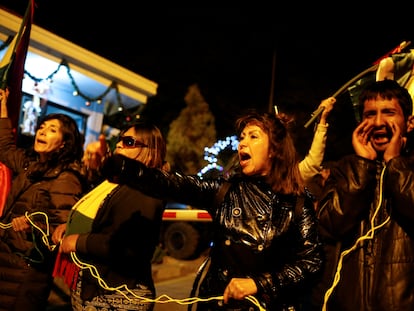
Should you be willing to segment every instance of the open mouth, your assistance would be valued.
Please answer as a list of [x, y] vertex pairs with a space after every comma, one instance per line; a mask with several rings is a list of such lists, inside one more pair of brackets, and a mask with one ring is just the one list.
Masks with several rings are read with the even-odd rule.
[[241, 166], [245, 165], [251, 158], [250, 154], [241, 152], [239, 154], [239, 161]]
[[242, 160], [247, 160], [251, 158], [251, 156], [249, 154], [245, 153], [240, 153], [239, 155], [239, 159]]
[[46, 143], [46, 141], [39, 139], [37, 139], [37, 143], [44, 144]]
[[375, 131], [371, 137], [371, 141], [376, 144], [385, 144], [389, 142], [391, 140], [392, 134], [387, 131], [377, 131], [376, 133]]

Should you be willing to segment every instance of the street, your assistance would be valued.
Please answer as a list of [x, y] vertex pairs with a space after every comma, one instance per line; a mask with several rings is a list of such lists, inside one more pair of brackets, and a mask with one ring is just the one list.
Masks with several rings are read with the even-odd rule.
[[184, 311], [188, 310], [189, 304], [185, 304], [181, 299], [188, 298], [191, 290], [195, 275], [195, 273], [193, 273], [185, 276], [157, 283], [156, 286], [157, 294], [157, 298], [160, 298], [161, 295], [166, 295], [164, 300], [164, 296], [159, 300], [167, 303], [163, 303], [157, 302], [155, 305], [154, 311]]
[[193, 260], [180, 260], [167, 256], [164, 257], [161, 264], [154, 264], [152, 266], [156, 289], [156, 298], [161, 302], [157, 302], [153, 311], [183, 311], [188, 310], [189, 304], [182, 301], [185, 298], [189, 298], [195, 276], [200, 266], [206, 257], [203, 253], [203, 255]]
[[[175, 302], [189, 297], [194, 279], [199, 267], [202, 263], [206, 255], [204, 255], [192, 260], [179, 260], [168, 256], [164, 256], [161, 263], [154, 263], [152, 266], [154, 280], [156, 288], [156, 297], [161, 301], [155, 304], [154, 311], [184, 311], [188, 309], [188, 304], [182, 304]], [[57, 279], [57, 286], [51, 294], [47, 311], [68, 311], [72, 310], [70, 305], [69, 292]], [[164, 296], [160, 298], [161, 294]]]

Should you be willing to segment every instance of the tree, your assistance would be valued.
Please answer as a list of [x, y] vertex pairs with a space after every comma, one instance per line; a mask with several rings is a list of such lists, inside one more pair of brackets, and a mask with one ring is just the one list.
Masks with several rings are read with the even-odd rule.
[[203, 159], [205, 146], [211, 146], [216, 140], [216, 136], [215, 117], [211, 112], [208, 104], [203, 97], [197, 84], [189, 85], [189, 87], [184, 99], [186, 106], [181, 111], [177, 118], [171, 122], [167, 136], [167, 160], [170, 164], [173, 170], [179, 171], [185, 174], [195, 174], [208, 163]]

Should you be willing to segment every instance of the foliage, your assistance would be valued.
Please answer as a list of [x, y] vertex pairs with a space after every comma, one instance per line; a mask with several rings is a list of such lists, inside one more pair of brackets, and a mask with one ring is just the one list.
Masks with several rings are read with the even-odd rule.
[[186, 105], [181, 111], [177, 118], [171, 122], [167, 138], [167, 160], [170, 164], [172, 169], [179, 171], [185, 174], [195, 174], [208, 163], [203, 158], [205, 146], [211, 146], [216, 140], [215, 116], [211, 113], [208, 104], [203, 97], [197, 84], [189, 85], [188, 91], [184, 98]]

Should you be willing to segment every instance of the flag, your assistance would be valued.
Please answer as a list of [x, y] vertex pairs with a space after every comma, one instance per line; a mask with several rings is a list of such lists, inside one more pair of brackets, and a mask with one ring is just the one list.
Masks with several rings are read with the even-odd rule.
[[[347, 91], [350, 97], [355, 119], [357, 122], [361, 122], [361, 117], [359, 114], [359, 104], [358, 99], [362, 89], [366, 87], [366, 85], [376, 80], [376, 72], [378, 68], [380, 62], [384, 59], [388, 57], [394, 57], [392, 56], [398, 53], [401, 53], [412, 43], [409, 41], [404, 41], [383, 56], [376, 60], [371, 66], [360, 73], [351, 79], [338, 89], [331, 97], [336, 97]], [[319, 107], [318, 109], [313, 112], [311, 118], [305, 123], [304, 127], [307, 128], [317, 119], [324, 109], [323, 107]]]
[[34, 5], [34, 0], [29, 0], [27, 8], [18, 32], [14, 37], [2, 59], [0, 62], [0, 88], [4, 89], [9, 87], [10, 93], [8, 100], [8, 115], [12, 122], [13, 128], [17, 129], [19, 118], [22, 95], [22, 82], [24, 74], [24, 67], [30, 39], [31, 27], [33, 21]]
[[3, 211], [6, 201], [11, 185], [11, 178], [12, 180], [11, 170], [5, 165], [1, 162], [0, 163], [0, 186], [1, 184], [0, 191], [0, 217], [3, 213]]
[[[361, 92], [368, 84], [376, 80], [377, 72], [381, 61], [387, 58], [392, 57], [393, 59], [399, 55], [402, 55], [402, 53], [411, 43], [410, 41], [404, 41], [383, 56], [376, 60], [371, 67], [361, 73], [352, 80], [351, 79], [352, 83], [348, 83], [347, 87], [351, 100], [355, 116], [355, 120], [360, 123], [361, 117], [359, 113], [359, 103], [358, 99]], [[411, 70], [413, 62], [411, 61], [411, 66], [409, 74], [411, 74]], [[397, 76], [395, 78], [397, 81]], [[398, 83], [402, 84], [401, 82]], [[404, 55], [408, 54], [403, 54]]]
[[[22, 96], [22, 83], [24, 72], [24, 67], [30, 39], [31, 26], [33, 21], [34, 5], [34, 0], [29, 0], [27, 8], [18, 32], [9, 45], [3, 57], [0, 61], [0, 88], [4, 89], [8, 88], [10, 92], [7, 103], [8, 115], [11, 121], [16, 135], [18, 125]], [[4, 205], [11, 186], [12, 176], [10, 169], [2, 163], [0, 163], [0, 215], [3, 213]]]

